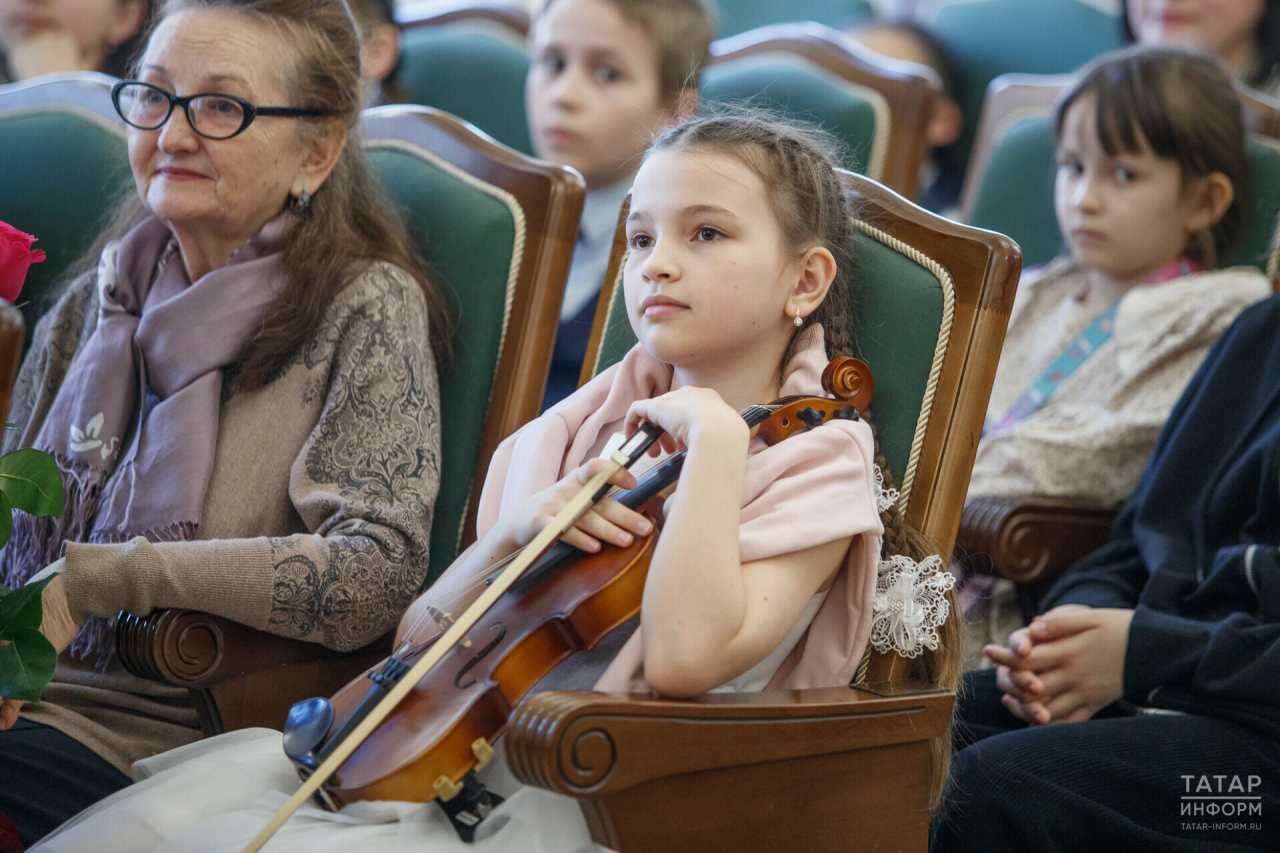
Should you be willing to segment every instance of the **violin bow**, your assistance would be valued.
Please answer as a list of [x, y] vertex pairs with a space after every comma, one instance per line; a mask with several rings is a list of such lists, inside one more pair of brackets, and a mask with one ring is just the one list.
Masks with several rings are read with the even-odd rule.
[[257, 853], [288, 819], [323, 785], [432, 668], [465, 637], [467, 633], [525, 571], [569, 530], [608, 490], [608, 480], [620, 470], [628, 467], [644, 454], [662, 432], [657, 426], [645, 423], [629, 438], [584, 485], [555, 517], [503, 571], [494, 578], [485, 591], [444, 633], [369, 713], [342, 743], [338, 744], [272, 819], [244, 849], [242, 853]]

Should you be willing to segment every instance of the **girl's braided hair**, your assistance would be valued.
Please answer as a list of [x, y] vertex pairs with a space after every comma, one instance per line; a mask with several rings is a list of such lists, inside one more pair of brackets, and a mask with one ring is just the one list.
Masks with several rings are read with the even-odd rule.
[[[838, 142], [828, 133], [765, 113], [740, 107], [687, 121], [661, 135], [648, 152], [710, 150], [737, 158], [760, 177], [768, 193], [769, 204], [783, 234], [785, 247], [797, 258], [816, 245], [830, 250], [836, 262], [835, 278], [823, 302], [796, 331], [783, 363], [790, 359], [801, 332], [811, 324], [821, 323], [830, 357], [853, 354], [851, 302], [854, 294], [854, 239], [853, 212], [834, 165], [840, 161]], [[961, 651], [960, 617], [953, 595], [951, 613], [940, 632], [939, 648], [909, 662], [908, 674], [929, 684], [952, 690], [958, 688]], [[881, 513], [885, 556], [903, 555], [919, 562], [938, 551], [906, 523], [896, 503]], [[933, 743], [933, 798], [936, 805], [945, 782], [950, 754], [950, 731]], [[883, 474], [885, 490], [893, 487], [890, 471], [877, 439], [874, 459]], [[875, 427], [864, 412], [863, 416], [875, 435]]]

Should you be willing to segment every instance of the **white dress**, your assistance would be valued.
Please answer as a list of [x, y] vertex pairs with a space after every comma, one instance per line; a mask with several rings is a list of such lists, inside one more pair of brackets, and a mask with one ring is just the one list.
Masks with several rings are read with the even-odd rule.
[[[76, 816], [32, 848], [30, 853], [239, 853], [299, 787], [295, 769], [283, 752], [280, 733], [269, 729], [249, 729], [214, 737], [133, 764], [135, 783]], [[382, 801], [353, 803], [337, 813], [328, 813], [309, 803], [299, 809], [265, 848], [266, 853], [348, 853], [352, 850], [374, 850], [384, 853], [451, 851], [477, 853], [605, 853], [606, 849], [593, 843], [575, 799], [519, 784], [509, 773], [499, 744], [498, 755], [478, 777], [488, 788], [507, 798], [480, 826], [474, 844], [463, 844], [441, 810], [434, 804]], [[716, 690], [737, 692], [762, 689], [805, 632], [827, 594], [822, 591], [811, 598], [791, 632], [766, 660]]]

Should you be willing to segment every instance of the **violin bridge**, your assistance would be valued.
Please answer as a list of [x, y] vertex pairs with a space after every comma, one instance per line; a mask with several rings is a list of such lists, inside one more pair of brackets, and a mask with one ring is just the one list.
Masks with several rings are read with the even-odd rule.
[[[440, 626], [442, 630], [446, 631], [453, 625], [455, 621], [451, 614], [444, 612], [433, 606], [427, 606], [428, 613], [436, 623]], [[468, 637], [464, 636], [459, 640], [459, 644], [465, 648], [471, 648], [472, 642]]]

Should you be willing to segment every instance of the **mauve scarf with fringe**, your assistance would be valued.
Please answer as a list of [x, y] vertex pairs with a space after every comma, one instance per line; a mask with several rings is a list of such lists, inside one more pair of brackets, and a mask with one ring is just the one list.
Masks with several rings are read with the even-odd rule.
[[[152, 216], [104, 250], [97, 273], [100, 306], [97, 327], [76, 354], [33, 446], [52, 454], [63, 473], [66, 501], [62, 518], [37, 518], [16, 510], [12, 535], [4, 554], [4, 582], [13, 589], [61, 556], [66, 542], [118, 543], [140, 536], [156, 541], [194, 540], [214, 462], [224, 368], [239, 360], [286, 281], [275, 249], [295, 219], [287, 212], [272, 220], [221, 267], [190, 283], [168, 226]], [[90, 615], [70, 648], [81, 659], [97, 654], [99, 667], [105, 667], [114, 653], [114, 619]]]

